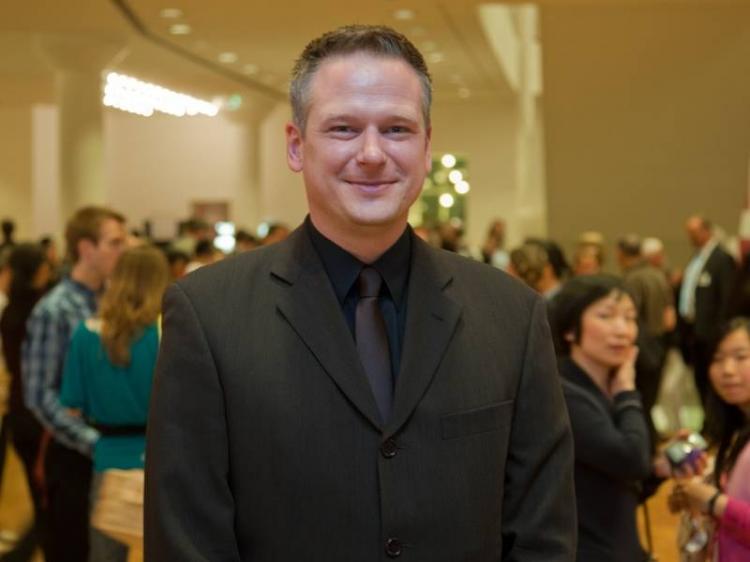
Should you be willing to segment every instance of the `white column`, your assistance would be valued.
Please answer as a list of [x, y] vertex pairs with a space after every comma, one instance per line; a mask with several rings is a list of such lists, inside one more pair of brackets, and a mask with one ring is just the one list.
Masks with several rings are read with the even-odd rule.
[[123, 44], [119, 42], [67, 36], [42, 36], [39, 43], [43, 54], [55, 71], [56, 98], [59, 117], [59, 209], [61, 224], [79, 207], [92, 204], [104, 204], [106, 191], [104, 167], [102, 88], [102, 70], [116, 56], [123, 51]]

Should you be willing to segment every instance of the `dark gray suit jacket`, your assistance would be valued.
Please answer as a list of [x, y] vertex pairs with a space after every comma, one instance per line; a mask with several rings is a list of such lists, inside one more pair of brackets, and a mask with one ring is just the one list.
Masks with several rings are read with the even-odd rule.
[[304, 229], [298, 229], [284, 242], [199, 270], [170, 288], [165, 298], [163, 339], [149, 418], [146, 469], [145, 555], [148, 562], [313, 562], [374, 562], [395, 558], [417, 562], [573, 561], [576, 529], [572, 441], [542, 299], [498, 270], [433, 248], [414, 238], [403, 352], [392, 419], [382, 428], [377, 408], [334, 291]]
[[707, 259], [701, 272], [695, 292], [695, 317], [694, 326], [696, 338], [706, 342], [711, 342], [719, 333], [724, 323], [728, 321], [731, 315], [729, 308], [732, 290], [737, 272], [737, 265], [733, 258], [718, 244]]

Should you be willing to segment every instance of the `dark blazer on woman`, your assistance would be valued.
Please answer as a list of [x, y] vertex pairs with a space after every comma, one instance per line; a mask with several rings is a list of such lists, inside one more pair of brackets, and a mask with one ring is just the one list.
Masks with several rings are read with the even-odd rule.
[[575, 479], [579, 534], [577, 562], [640, 562], [646, 558], [638, 539], [636, 516], [639, 494], [639, 481], [647, 477], [651, 471], [649, 436], [638, 391], [627, 391], [616, 394], [612, 400], [605, 396], [586, 373], [570, 358], [561, 360], [560, 371], [564, 381], [563, 389], [569, 412], [575, 445]]
[[146, 561], [215, 562], [379, 562], [396, 558], [412, 562], [572, 561], [575, 549], [575, 516], [572, 483], [572, 443], [542, 299], [494, 268], [432, 248], [413, 236], [404, 343], [391, 418], [383, 425], [354, 343], [331, 283], [305, 229], [298, 229], [286, 241], [202, 268], [171, 287], [165, 298], [162, 348], [157, 368], [148, 426], [146, 464], [145, 551]]

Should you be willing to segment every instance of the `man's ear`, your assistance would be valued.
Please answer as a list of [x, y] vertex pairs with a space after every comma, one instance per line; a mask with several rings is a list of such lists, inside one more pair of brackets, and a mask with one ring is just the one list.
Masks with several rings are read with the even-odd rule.
[[94, 251], [96, 247], [96, 243], [92, 240], [85, 238], [81, 238], [77, 243], [77, 252], [79, 260], [87, 260], [91, 256]]
[[431, 134], [432, 130], [431, 126], [426, 129], [426, 135], [425, 158], [425, 169], [427, 174], [429, 174], [431, 170], [432, 164], [431, 139]]
[[302, 134], [298, 127], [293, 122], [288, 122], [285, 128], [287, 147], [287, 160], [289, 168], [295, 172], [301, 172], [303, 168], [303, 152], [302, 148], [303, 142]]

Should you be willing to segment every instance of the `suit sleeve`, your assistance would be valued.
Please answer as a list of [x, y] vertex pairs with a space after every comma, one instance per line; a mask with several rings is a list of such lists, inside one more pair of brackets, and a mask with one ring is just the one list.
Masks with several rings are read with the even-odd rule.
[[144, 541], [146, 562], [178, 561], [183, 562], [236, 562], [240, 560], [234, 529], [234, 503], [229, 481], [229, 453], [224, 398], [218, 371], [199, 317], [188, 296], [180, 286], [172, 285], [164, 297], [163, 338], [156, 369], [147, 433], [145, 515]]
[[506, 465], [505, 492], [503, 507], [503, 562], [524, 561], [571, 562], [575, 560], [577, 528], [573, 474], [573, 441], [557, 368], [543, 300], [539, 299], [535, 304], [527, 338], [523, 369], [517, 392], [508, 460]]

